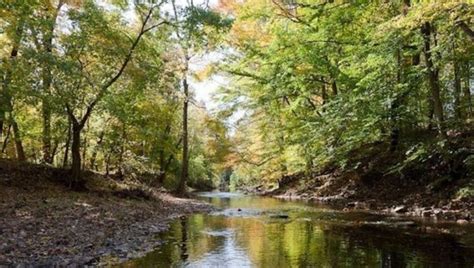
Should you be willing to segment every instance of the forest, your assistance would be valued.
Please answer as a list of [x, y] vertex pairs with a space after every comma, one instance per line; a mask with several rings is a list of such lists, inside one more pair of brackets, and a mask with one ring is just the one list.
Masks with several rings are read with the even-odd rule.
[[[172, 196], [189, 197], [195, 192], [216, 190], [243, 192], [286, 199], [293, 198], [334, 205], [346, 211], [358, 210], [377, 211], [469, 223], [474, 217], [474, 2], [461, 0], [445, 1], [226, 0], [156, 0], [142, 1], [120, 0], [1, 0], [0, 5], [0, 179], [1, 210], [6, 217], [0, 221], [0, 236], [10, 230], [11, 240], [0, 241], [0, 264], [41, 263], [18, 255], [19, 247], [10, 245], [22, 228], [8, 223], [22, 221], [18, 209], [29, 207], [28, 213], [41, 214], [35, 200], [70, 200], [69, 212], [75, 214], [78, 202], [93, 203], [105, 210], [120, 206], [124, 215], [151, 218], [181, 210], [190, 213], [211, 209], [195, 200], [181, 201]], [[162, 204], [141, 204], [142, 199], [161, 200]], [[25, 246], [22, 251], [35, 254], [42, 250]], [[24, 196], [25, 203], [19, 207], [15, 196]], [[100, 193], [92, 202], [84, 193]], [[147, 216], [138, 216], [137, 211], [147, 211]], [[115, 201], [102, 199], [104, 193]], [[132, 205], [119, 200], [135, 200]], [[87, 263], [82, 259], [73, 263]]]
[[[449, 144], [457, 136], [468, 135], [472, 122], [471, 77], [474, 31], [470, 28], [472, 9], [469, 3], [455, 2], [412, 6], [408, 1], [386, 4], [297, 4], [247, 0], [245, 4], [222, 0], [214, 11], [199, 7], [184, 9], [178, 15], [160, 14], [160, 4], [138, 5], [133, 24], [126, 20], [130, 7], [126, 2], [111, 3], [107, 8], [91, 1], [12, 2], [2, 6], [2, 102], [1, 117], [3, 158], [72, 168], [71, 180], [78, 180], [83, 168], [108, 174], [139, 173], [153, 174], [148, 182], [161, 184], [168, 178], [171, 184], [188, 177], [191, 183], [216, 183], [215, 178], [233, 170], [233, 182], [237, 184], [252, 180], [276, 180], [286, 174], [319, 168], [330, 162], [343, 167], [352, 150], [377, 142], [390, 142], [390, 151], [406, 150], [406, 162], [422, 160], [430, 155], [450, 151]], [[194, 91], [206, 89], [190, 89], [188, 79], [205, 79], [214, 72], [224, 73], [231, 82], [216, 94], [225, 108], [213, 114], [195, 101]], [[225, 52], [226, 59], [193, 71], [189, 69], [189, 60], [210, 50]], [[244, 115], [232, 121], [226, 120], [237, 112]]]

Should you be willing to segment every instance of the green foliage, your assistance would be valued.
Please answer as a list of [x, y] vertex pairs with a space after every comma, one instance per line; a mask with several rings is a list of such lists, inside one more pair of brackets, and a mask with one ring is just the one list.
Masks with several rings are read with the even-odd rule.
[[[421, 165], [431, 157], [440, 155], [447, 161], [456, 158], [456, 152], [451, 150], [445, 129], [434, 129], [438, 119], [433, 114], [433, 83], [438, 83], [445, 116], [440, 123], [457, 132], [471, 127], [472, 113], [463, 107], [472, 107], [471, 68], [461, 75], [460, 65], [472, 64], [473, 51], [472, 38], [458, 26], [462, 23], [473, 24], [472, 4], [456, 1], [445, 3], [412, 2], [408, 7], [403, 1], [386, 3], [373, 2], [308, 4], [296, 4], [295, 11], [279, 0], [269, 4], [265, 1], [254, 0], [241, 3], [234, 1], [235, 22], [229, 38], [237, 52], [222, 68], [235, 77], [231, 87], [222, 90], [222, 100], [238, 102], [244, 99], [247, 119], [238, 121], [243, 138], [235, 143], [253, 143], [262, 142], [261, 146], [238, 148], [240, 161], [236, 169], [236, 181], [241, 181], [240, 177], [255, 177], [254, 170], [260, 170], [256, 176], [273, 182], [283, 174], [332, 166], [345, 167], [351, 160], [351, 153], [370, 144], [394, 144], [392, 150], [407, 150], [404, 160], [390, 171], [398, 171], [412, 164]], [[429, 79], [424, 39], [420, 31], [427, 21], [434, 25], [435, 31], [429, 39], [435, 77], [432, 84]], [[423, 138], [436, 136], [436, 131], [442, 134], [434, 140], [441, 142], [433, 147], [422, 144]], [[414, 139], [410, 136], [416, 132], [427, 134]], [[456, 89], [455, 76], [459, 77], [460, 86]], [[296, 148], [292, 154], [288, 156], [288, 148]], [[256, 128], [251, 134], [248, 128]], [[255, 161], [248, 161], [252, 155]]]
[[[136, 10], [131, 10], [127, 1], [111, 1], [105, 5], [89, 1], [9, 1], [0, 3], [0, 36], [2, 64], [0, 71], [3, 86], [5, 78], [9, 80], [8, 92], [14, 111], [9, 111], [9, 103], [3, 97], [6, 87], [2, 87], [0, 103], [1, 139], [2, 157], [17, 157], [12, 137], [21, 134], [19, 142], [23, 145], [28, 161], [43, 162], [46, 134], [51, 141], [52, 165], [68, 167], [71, 163], [71, 141], [74, 119], [80, 121], [91, 110], [90, 118], [86, 118], [80, 141], [82, 168], [132, 177], [153, 185], [161, 184], [174, 186], [179, 175], [182, 143], [181, 114], [183, 97], [179, 89], [181, 77], [180, 52], [175, 46], [175, 25], [169, 22], [166, 14], [159, 10], [159, 3], [155, 1], [141, 3], [133, 6]], [[193, 113], [190, 131], [193, 135], [190, 164], [191, 184], [198, 186], [202, 182], [211, 187], [223, 168], [222, 162], [227, 152], [226, 129], [221, 122], [207, 111], [196, 109]], [[208, 9], [194, 8], [184, 17], [189, 30], [187, 34], [217, 39], [230, 27], [231, 21]], [[11, 115], [19, 126], [19, 134], [10, 129], [12, 122], [3, 121]], [[19, 50], [18, 56], [12, 60], [10, 55], [15, 48]], [[147, 13], [150, 19], [139, 29]], [[45, 133], [46, 124], [50, 125], [49, 134]], [[51, 78], [49, 88], [44, 84]], [[51, 114], [45, 119], [44, 111]], [[133, 47], [134, 40], [140, 41]], [[214, 132], [220, 133], [218, 139]]]
[[[472, 145], [460, 142], [472, 138], [473, 109], [472, 92], [474, 47], [472, 40], [473, 5], [462, 1], [429, 3], [416, 1], [350, 2], [327, 1], [288, 6], [286, 2], [258, 0], [224, 1], [215, 9], [191, 3], [175, 10], [175, 16], [165, 13], [155, 1], [145, 1], [130, 8], [127, 1], [108, 1], [106, 5], [99, 5], [97, 1], [4, 1], [0, 3], [0, 67], [1, 82], [0, 115], [3, 157], [20, 158], [23, 150], [27, 160], [61, 166], [70, 165], [71, 130], [79, 131], [83, 167], [107, 173], [145, 175], [149, 184], [175, 184], [182, 168], [184, 129], [182, 110], [189, 103], [189, 182], [193, 187], [218, 185], [222, 175], [232, 171], [231, 182], [235, 188], [245, 184], [274, 183], [284, 175], [328, 167], [348, 167], [354, 152], [370, 144], [390, 144], [386, 153], [402, 157], [397, 165], [391, 167], [387, 172], [396, 172], [437, 159], [456, 178], [472, 168]], [[192, 78], [206, 79], [214, 71], [227, 72], [230, 86], [222, 87], [220, 97], [226, 109], [212, 113], [196, 105], [192, 89], [184, 88]], [[197, 71], [191, 68], [193, 58], [218, 49], [229, 54], [226, 62]]]

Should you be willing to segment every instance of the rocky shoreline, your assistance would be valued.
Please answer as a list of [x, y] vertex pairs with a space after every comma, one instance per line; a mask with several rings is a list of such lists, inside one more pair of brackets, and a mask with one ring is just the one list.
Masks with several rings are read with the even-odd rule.
[[[392, 178], [381, 178], [375, 183], [367, 184], [361, 177], [353, 173], [334, 172], [330, 174], [317, 175], [296, 174], [282, 178], [279, 187], [269, 189], [261, 185], [242, 189], [245, 193], [269, 196], [282, 199], [295, 200], [301, 200], [328, 205], [344, 211], [369, 211], [375, 213], [396, 215], [420, 218], [425, 220], [455, 222], [461, 224], [474, 223], [474, 199], [470, 197], [456, 197], [454, 193], [460, 188], [472, 183], [469, 179], [461, 180], [454, 184], [439, 191], [431, 189], [428, 182], [413, 186], [409, 185], [410, 181], [406, 182]], [[413, 190], [403, 192], [400, 184]]]
[[119, 263], [129, 259], [139, 257], [152, 250], [162, 242], [156, 238], [156, 234], [167, 230], [172, 219], [196, 212], [206, 212], [212, 209], [209, 205], [192, 200], [188, 200], [167, 196], [160, 201], [126, 200], [115, 197], [91, 197], [75, 194], [74, 197], [57, 196], [52, 198], [43, 198], [37, 195], [27, 197], [15, 195], [20, 201], [14, 203], [12, 208], [2, 200], [0, 212], [3, 216], [0, 220], [0, 265], [23, 265], [46, 266], [57, 265], [61, 266], [90, 264], [108, 262]]
[[415, 205], [392, 205], [386, 204], [380, 205], [376, 205], [377, 200], [361, 201], [354, 201], [350, 199], [346, 199], [337, 197], [319, 197], [309, 196], [308, 194], [294, 195], [274, 195], [271, 193], [268, 192], [259, 194], [263, 195], [270, 196], [276, 198], [290, 200], [302, 200], [322, 204], [326, 204], [340, 209], [344, 211], [368, 211], [379, 214], [384, 214], [401, 215], [411, 217], [422, 218], [427, 220], [455, 222], [459, 224], [473, 223], [473, 214], [472, 203], [468, 202], [458, 201], [451, 202], [444, 206], [440, 207], [438, 206], [422, 207]]
[[0, 166], [0, 233], [0, 266], [73, 266], [112, 264], [120, 263], [132, 258], [139, 257], [154, 249], [161, 243], [156, 234], [167, 230], [172, 219], [196, 212], [208, 212], [214, 209], [209, 204], [190, 199], [177, 198], [167, 193], [148, 188], [145, 195], [138, 190], [126, 190], [107, 178], [98, 176], [89, 180], [88, 184], [103, 184], [107, 182], [107, 186], [89, 185], [90, 190], [82, 192], [69, 191], [65, 186], [44, 178], [52, 176], [55, 171], [47, 168], [31, 167], [24, 169]]

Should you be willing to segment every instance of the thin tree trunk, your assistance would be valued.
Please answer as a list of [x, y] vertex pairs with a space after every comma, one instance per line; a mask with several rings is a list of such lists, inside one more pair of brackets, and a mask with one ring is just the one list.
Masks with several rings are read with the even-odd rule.
[[[461, 104], [460, 100], [461, 88], [461, 81], [459, 63], [458, 63], [456, 58], [453, 59], [454, 75], [454, 106], [456, 117], [456, 119], [461, 121], [462, 119]], [[454, 52], [454, 47], [453, 50]]]
[[43, 99], [42, 109], [43, 129], [42, 133], [43, 151], [43, 161], [46, 163], [51, 164], [52, 162], [51, 147], [51, 111], [46, 101], [44, 100]]
[[[164, 159], [165, 159], [164, 151], [160, 151], [162, 152], [162, 155], [160, 155], [160, 175], [158, 179], [159, 183], [162, 184], [165, 182], [167, 175], [167, 173], [174, 157], [172, 153], [171, 152], [167, 159], [165, 163]], [[175, 148], [178, 149], [182, 141], [182, 138], [180, 138], [178, 142], [175, 144]], [[171, 130], [170, 126], [168, 124], [166, 134], [169, 135], [169, 131]]]
[[53, 164], [54, 163], [54, 159], [58, 151], [59, 143], [59, 142], [56, 138], [54, 141], [54, 145], [52, 146], [51, 155], [51, 159], [52, 159], [50, 164]]
[[[51, 164], [53, 160], [51, 149], [51, 118], [52, 114], [51, 109], [49, 101], [52, 78], [50, 63], [46, 62], [44, 65], [42, 76], [42, 85], [43, 89], [42, 108], [43, 129], [42, 134], [43, 143], [43, 162]], [[44, 39], [43, 46], [44, 50], [47, 55], [52, 55], [52, 47], [53, 41], [54, 31], [56, 24], [57, 17], [61, 8], [63, 4], [63, 0], [60, 0], [50, 19], [50, 27], [47, 33], [44, 34]]]
[[160, 174], [158, 178], [158, 181], [160, 185], [163, 185], [166, 179], [168, 170], [170, 165], [173, 158], [173, 155], [170, 155], [165, 163], [163, 168], [160, 167]]
[[82, 126], [78, 124], [73, 122], [72, 133], [72, 144], [71, 151], [72, 157], [71, 180], [70, 184], [71, 188], [73, 186], [80, 181], [81, 177], [81, 153], [80, 149], [81, 145], [81, 132], [83, 127]]
[[91, 156], [90, 165], [90, 169], [94, 170], [98, 170], [95, 167], [95, 163], [97, 156], [99, 148], [100, 148], [103, 141], [104, 135], [105, 135], [105, 131], [101, 131], [100, 135], [99, 133], [99, 138], [97, 142], [96, 146], [95, 146]]
[[166, 179], [167, 175], [168, 174], [164, 171], [160, 170], [160, 173], [158, 177], [158, 183], [161, 187]]
[[122, 177], [124, 175], [123, 166], [123, 161], [125, 150], [125, 145], [127, 137], [126, 132], [126, 126], [124, 122], [122, 125], [122, 133], [120, 151], [119, 155], [118, 168], [118, 173], [119, 177]]
[[[400, 118], [399, 110], [400, 106], [404, 103], [405, 93], [403, 92], [395, 92], [394, 98], [390, 104], [390, 119], [391, 123], [390, 138], [390, 151], [392, 152], [396, 151], [399, 143], [400, 137], [400, 127], [399, 116]], [[402, 39], [399, 47], [396, 52], [397, 68], [396, 82], [399, 86], [405, 81], [404, 77], [405, 67], [402, 50], [404, 46], [404, 40]], [[403, 0], [402, 11], [402, 15], [406, 16], [411, 6], [410, 0]]]
[[66, 141], [65, 146], [64, 156], [63, 161], [63, 168], [66, 168], [68, 163], [68, 159], [71, 139], [71, 130], [72, 126], [71, 121], [68, 117], [68, 128]]
[[[165, 160], [165, 152], [163, 147], [161, 147], [159, 155], [160, 167], [160, 173], [158, 177], [158, 183], [162, 186], [166, 178], [166, 173], [169, 165], [171, 161], [172, 156], [171, 152], [170, 155], [169, 160], [167, 163]], [[169, 124], [167, 124], [165, 129], [163, 139], [167, 139], [171, 130], [171, 125]]]
[[109, 152], [106, 157], [105, 164], [106, 176], [108, 176], [110, 172], [110, 161], [111, 155]]
[[10, 114], [10, 122], [13, 128], [14, 138], [15, 145], [17, 154], [17, 159], [20, 161], [26, 161], [26, 158], [23, 146], [22, 144], [21, 135], [18, 125], [14, 118], [12, 114]]
[[4, 141], [3, 140], [2, 150], [2, 154], [4, 154], [8, 144], [9, 139], [11, 132], [11, 124], [8, 125], [10, 126], [8, 126]]
[[[2, 108], [0, 102], [0, 140], [1, 140], [3, 135], [3, 131], [4, 121], [5, 113]], [[0, 98], [4, 98], [0, 92]]]
[[465, 71], [466, 75], [465, 80], [464, 93], [463, 95], [466, 108], [466, 114], [469, 119], [473, 114], [473, 109], [471, 96], [470, 89], [470, 78], [471, 80], [470, 71], [470, 65], [469, 61], [467, 61], [465, 66], [466, 70]]
[[[390, 118], [391, 124], [390, 139], [390, 151], [393, 152], [396, 150], [399, 142], [399, 137], [400, 131], [398, 121], [398, 111], [400, 104], [400, 97], [396, 91], [394, 98], [390, 104]], [[401, 84], [402, 80], [403, 70], [401, 52], [401, 48], [398, 48], [396, 53], [397, 61], [397, 84]]]
[[333, 96], [337, 96], [338, 92], [337, 83], [336, 85], [336, 80], [334, 79], [333, 78], [331, 84], [332, 92]]
[[89, 130], [89, 126], [87, 126], [87, 128], [85, 132], [84, 131], [82, 146], [82, 161], [81, 169], [83, 170], [85, 169], [86, 161], [87, 149], [88, 145], [87, 141], [87, 131]]
[[[322, 105], [326, 104], [328, 99], [328, 96], [326, 88], [326, 84], [324, 83], [322, 84], [321, 93], [322, 101]], [[323, 77], [322, 79], [324, 79]]]
[[163, 147], [160, 151], [159, 155], [160, 169], [160, 173], [158, 177], [158, 182], [161, 186], [162, 185], [164, 181], [166, 176], [165, 165], [165, 158], [164, 151]]
[[187, 76], [187, 68], [183, 76], [183, 82], [184, 98], [183, 107], [183, 129], [182, 138], [183, 142], [182, 161], [181, 177], [179, 183], [177, 190], [178, 194], [184, 194], [186, 190], [186, 185], [188, 178], [188, 167], [189, 163], [188, 154], [188, 111], [189, 91], [187, 79], [186, 74]]
[[422, 26], [422, 30], [424, 41], [424, 49], [425, 59], [428, 71], [428, 79], [432, 101], [433, 101], [433, 108], [434, 114], [437, 120], [436, 122], [438, 127], [438, 130], [442, 136], [446, 136], [444, 125], [444, 116], [443, 107], [440, 94], [439, 77], [439, 73], [438, 69], [434, 65], [432, 60], [431, 41], [431, 35], [433, 31], [431, 24], [427, 22]]
[[434, 104], [432, 96], [430, 95], [428, 99], [428, 119], [429, 121], [427, 129], [431, 131], [434, 129], [433, 123], [434, 119]]

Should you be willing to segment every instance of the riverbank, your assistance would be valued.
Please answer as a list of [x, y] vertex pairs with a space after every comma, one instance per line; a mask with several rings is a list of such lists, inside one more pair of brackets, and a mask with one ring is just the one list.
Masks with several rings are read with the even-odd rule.
[[[452, 186], [439, 191], [434, 191], [427, 185], [408, 185], [416, 188], [404, 191], [398, 182], [391, 184], [392, 180], [383, 178], [369, 188], [356, 173], [347, 173], [343, 174], [336, 172], [331, 174], [317, 175], [310, 177], [311, 185], [303, 185], [296, 180], [278, 189], [260, 192], [260, 194], [282, 199], [297, 200], [305, 200], [318, 203], [328, 204], [346, 211], [360, 210], [386, 214], [392, 214], [419, 217], [431, 220], [454, 221], [461, 224], [472, 222], [474, 213], [474, 199], [470, 197], [461, 197], [456, 194], [468, 184], [466, 181], [461, 181]], [[307, 181], [306, 175], [294, 175], [294, 177], [304, 176]]]
[[407, 153], [408, 149], [391, 152], [388, 144], [376, 144], [368, 145], [352, 153], [352, 158], [345, 168], [336, 167], [329, 165], [317, 171], [303, 172], [285, 176], [279, 180], [277, 188], [266, 189], [262, 186], [256, 187], [251, 191], [259, 194], [288, 199], [302, 199], [314, 202], [330, 204], [346, 211], [357, 210], [373, 211], [379, 213], [393, 214], [420, 217], [433, 220], [453, 221], [461, 224], [474, 221], [474, 171], [472, 167], [474, 146], [472, 136], [452, 140], [451, 148], [443, 155], [439, 148], [431, 145], [416, 149], [424, 154], [416, 152]]
[[155, 234], [166, 230], [171, 219], [196, 212], [211, 211], [212, 207], [208, 204], [194, 200], [178, 198], [158, 189], [147, 188], [142, 185], [131, 182], [118, 182], [95, 173], [85, 172], [86, 190], [79, 192], [72, 191], [64, 184], [67, 171], [39, 165], [23, 164], [0, 159], [0, 223], [0, 266], [18, 264], [41, 266], [57, 265], [61, 266], [106, 263], [116, 263], [141, 256], [155, 248], [161, 241], [157, 239]]

